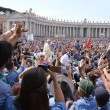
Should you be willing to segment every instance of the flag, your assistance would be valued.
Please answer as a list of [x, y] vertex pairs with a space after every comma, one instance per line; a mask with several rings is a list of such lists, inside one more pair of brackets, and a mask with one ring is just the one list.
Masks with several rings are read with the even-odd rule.
[[91, 46], [92, 36], [90, 36], [87, 41], [86, 44], [86, 48], [90, 48]]

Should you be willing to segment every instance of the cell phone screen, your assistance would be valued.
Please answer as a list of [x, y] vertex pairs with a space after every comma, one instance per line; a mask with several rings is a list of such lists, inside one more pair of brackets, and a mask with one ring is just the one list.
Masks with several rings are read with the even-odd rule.
[[51, 71], [58, 73], [61, 73], [61, 67], [57, 66], [52, 66], [50, 67]]

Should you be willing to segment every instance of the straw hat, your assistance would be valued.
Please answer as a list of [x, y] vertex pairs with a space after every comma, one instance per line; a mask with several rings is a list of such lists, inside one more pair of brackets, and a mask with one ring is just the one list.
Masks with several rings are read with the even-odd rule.
[[[73, 94], [74, 90], [74, 85], [73, 81], [69, 78], [63, 75], [58, 75], [57, 77], [57, 81], [60, 82], [64, 81], [67, 82]], [[50, 91], [53, 96], [55, 96], [54, 90], [53, 81], [50, 83]]]

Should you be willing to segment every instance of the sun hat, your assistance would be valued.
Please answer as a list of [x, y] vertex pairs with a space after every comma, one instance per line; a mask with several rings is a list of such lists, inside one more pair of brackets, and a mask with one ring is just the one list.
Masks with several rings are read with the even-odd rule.
[[[67, 83], [68, 83], [68, 84], [70, 88], [72, 93], [74, 92], [74, 85], [73, 81], [69, 78], [63, 75], [57, 75], [59, 76], [55, 76], [57, 77], [57, 81], [59, 82], [63, 82], [63, 81]], [[50, 83], [50, 91], [53, 96], [55, 96], [54, 90], [53, 81]]]

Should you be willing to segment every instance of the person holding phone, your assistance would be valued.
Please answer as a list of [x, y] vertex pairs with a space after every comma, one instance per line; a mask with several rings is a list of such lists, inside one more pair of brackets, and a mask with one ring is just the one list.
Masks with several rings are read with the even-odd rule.
[[54, 106], [50, 108], [49, 105], [49, 100], [47, 94], [47, 86], [46, 75], [43, 69], [39, 67], [35, 67], [33, 68], [29, 68], [23, 72], [24, 74], [21, 85], [20, 91], [18, 96], [14, 97], [12, 96], [8, 98], [5, 106], [5, 110], [50, 110], [48, 109], [53, 110], [66, 110], [66, 106], [63, 94], [61, 89], [59, 85], [55, 74], [49, 69], [47, 69], [47, 70], [51, 77], [53, 81], [55, 96], [55, 100], [56, 102]]

